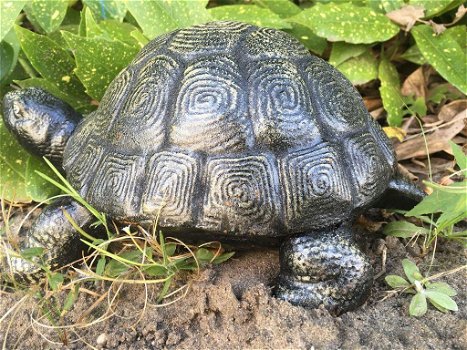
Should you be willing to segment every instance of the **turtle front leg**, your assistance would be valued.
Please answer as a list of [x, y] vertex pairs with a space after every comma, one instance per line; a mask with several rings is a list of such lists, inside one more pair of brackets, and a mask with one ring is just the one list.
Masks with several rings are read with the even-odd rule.
[[[20, 231], [19, 235], [20, 239], [19, 248], [23, 250], [28, 248], [39, 247], [45, 248], [45, 252], [42, 258], [49, 267], [54, 268], [60, 267], [79, 259], [84, 248], [84, 244], [80, 240], [80, 235], [67, 218], [64, 213], [65, 210], [80, 228], [87, 229], [93, 220], [92, 214], [84, 207], [70, 198], [63, 198], [45, 207], [41, 213], [34, 221], [29, 229]], [[16, 280], [35, 281], [42, 277], [44, 272], [40, 266], [42, 263], [39, 258], [35, 258], [31, 261], [24, 260], [23, 258], [7, 257], [6, 266], [11, 271], [5, 271], [5, 273], [13, 276]]]
[[334, 231], [316, 232], [294, 236], [283, 243], [280, 252], [281, 269], [274, 292], [277, 297], [293, 304], [317, 309], [321, 304], [333, 314], [337, 315], [356, 308], [362, 304], [369, 295], [373, 280], [373, 270], [368, 259], [351, 240], [352, 235], [350, 229], [342, 227]]

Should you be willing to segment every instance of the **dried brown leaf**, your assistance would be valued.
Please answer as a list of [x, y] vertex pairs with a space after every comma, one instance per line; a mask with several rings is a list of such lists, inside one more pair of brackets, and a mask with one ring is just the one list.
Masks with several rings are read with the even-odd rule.
[[406, 96], [410, 96], [413, 95], [417, 98], [421, 97], [426, 101], [426, 87], [425, 89], [426, 83], [425, 76], [423, 71], [423, 67], [419, 67], [419, 68], [410, 74], [405, 80], [402, 86], [401, 93]]
[[465, 100], [457, 100], [453, 101], [448, 104], [444, 105], [439, 112], [438, 116], [439, 120], [446, 122], [448, 122], [452, 120], [456, 115], [463, 111], [467, 111], [467, 99], [463, 99]]
[[406, 5], [396, 10], [390, 12], [386, 14], [392, 21], [402, 26], [407, 33], [410, 29], [415, 25], [416, 21], [424, 17], [424, 11], [425, 11], [423, 7], [418, 7], [410, 5]]
[[396, 144], [395, 149], [398, 159], [401, 160], [417, 157], [427, 157], [427, 147], [428, 149], [428, 153], [431, 154], [441, 151], [450, 147], [448, 142], [452, 139], [464, 128], [467, 121], [467, 117], [465, 111], [463, 111], [455, 116], [450, 123], [447, 124], [438, 128], [432, 133], [426, 136], [426, 146], [425, 143], [425, 138], [421, 136], [411, 139], [399, 144]]

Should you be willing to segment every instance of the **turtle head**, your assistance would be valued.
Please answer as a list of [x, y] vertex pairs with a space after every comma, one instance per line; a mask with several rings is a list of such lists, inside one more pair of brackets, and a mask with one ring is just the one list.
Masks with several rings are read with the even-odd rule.
[[63, 154], [63, 150], [69, 137], [70, 137], [81, 117], [78, 113], [73, 110], [69, 105], [44, 90], [37, 88], [29, 88], [27, 89], [10, 92], [5, 95], [3, 102], [3, 117], [5, 124], [10, 131], [17, 139], [23, 147], [33, 154], [46, 157], [56, 165], [61, 167]]

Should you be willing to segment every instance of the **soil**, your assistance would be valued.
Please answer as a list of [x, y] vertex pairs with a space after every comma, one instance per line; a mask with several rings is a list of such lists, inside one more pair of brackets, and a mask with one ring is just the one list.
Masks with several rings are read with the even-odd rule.
[[[116, 314], [104, 321], [85, 328], [67, 329], [65, 341], [61, 341], [57, 331], [37, 324], [33, 319], [39, 318], [32, 301], [23, 302], [0, 323], [0, 340], [6, 349], [80, 349], [84, 348], [113, 349], [345, 349], [467, 349], [467, 309], [465, 270], [445, 276], [439, 279], [448, 283], [459, 292], [454, 298], [459, 306], [459, 312], [441, 313], [430, 306], [426, 315], [419, 318], [410, 317], [407, 313], [411, 295], [388, 294], [389, 289], [383, 280], [386, 274], [402, 274], [401, 259], [408, 257], [418, 263], [423, 273], [427, 270], [432, 256], [419, 257], [420, 249], [403, 244], [401, 240], [376, 233], [368, 233], [361, 237], [363, 249], [371, 258], [376, 272], [381, 271], [383, 247], [387, 251], [386, 272], [376, 280], [369, 300], [360, 308], [337, 317], [332, 316], [324, 309], [311, 310], [295, 306], [271, 296], [270, 287], [278, 270], [278, 252], [273, 249], [240, 251], [229, 261], [220, 265], [207, 267], [198, 275], [191, 275], [177, 282], [188, 282], [188, 292], [185, 297], [170, 305], [162, 307], [155, 306], [156, 296], [152, 287], [148, 287], [149, 298], [145, 299], [145, 287], [140, 285], [127, 285], [121, 289], [113, 309]], [[465, 252], [461, 246], [453, 242], [439, 242], [431, 274], [449, 270], [465, 264]], [[69, 324], [76, 322], [97, 299], [82, 292], [65, 319]], [[0, 302], [1, 318], [24, 294], [2, 292]], [[102, 314], [107, 308], [106, 300], [86, 315], [88, 323]], [[98, 292], [104, 291], [104, 285], [89, 285], [88, 288]], [[146, 299], [148, 303], [145, 312], [141, 314]]]

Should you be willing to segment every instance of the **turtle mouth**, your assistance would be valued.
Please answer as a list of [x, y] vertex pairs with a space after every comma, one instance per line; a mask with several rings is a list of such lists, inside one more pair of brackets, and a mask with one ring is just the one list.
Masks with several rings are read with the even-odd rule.
[[3, 118], [6, 125], [10, 130], [15, 129], [16, 125], [19, 120], [23, 119], [23, 110], [19, 102], [19, 96], [18, 92], [9, 92], [4, 96], [3, 103]]

